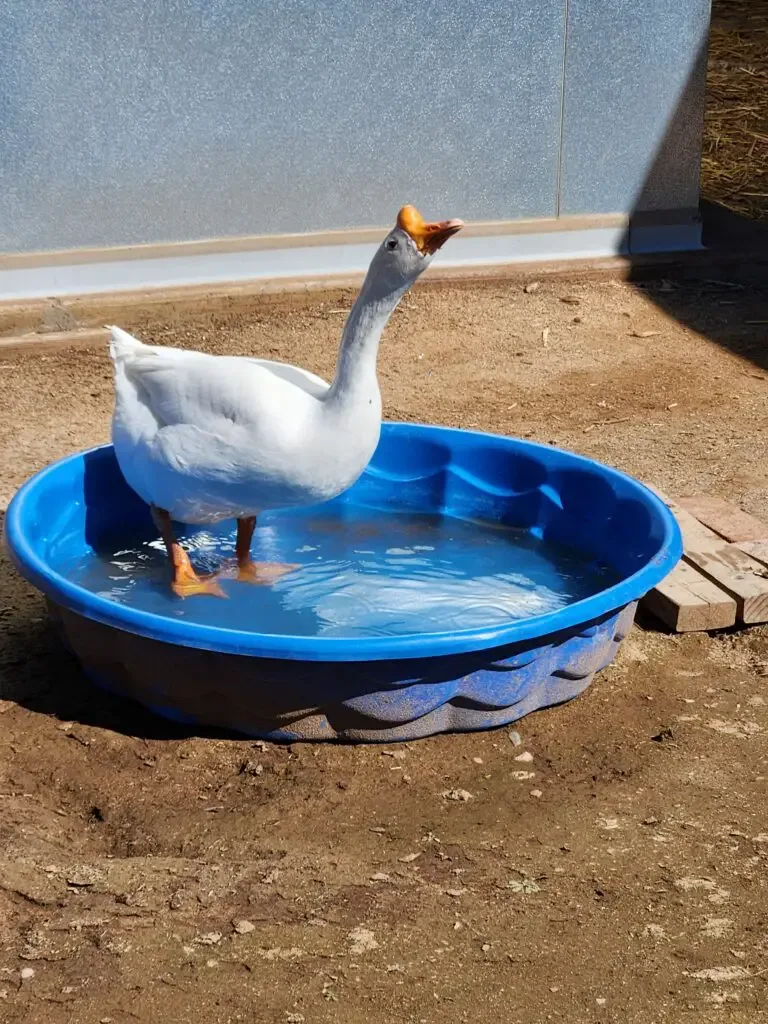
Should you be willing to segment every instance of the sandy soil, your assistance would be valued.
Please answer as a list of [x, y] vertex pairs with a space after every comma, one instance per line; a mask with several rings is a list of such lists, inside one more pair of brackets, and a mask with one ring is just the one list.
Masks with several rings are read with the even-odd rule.
[[[189, 735], [88, 687], [48, 629], [41, 600], [2, 563], [0, 596], [0, 1019], [15, 1024], [306, 1022], [617, 1022], [757, 1021], [768, 1018], [768, 686], [768, 631], [678, 638], [637, 627], [614, 663], [579, 700], [520, 722], [521, 746], [511, 743], [509, 731], [441, 737], [401, 747], [271, 746], [238, 739]], [[766, 289], [723, 282], [668, 282], [642, 289], [614, 282], [544, 283], [533, 294], [502, 281], [419, 289], [396, 316], [381, 349], [381, 377], [387, 418], [430, 421], [529, 436], [599, 457], [679, 495], [696, 490], [722, 494], [768, 520]], [[107, 438], [112, 382], [103, 350], [0, 355], [0, 506], [29, 473], [56, 457]], [[329, 375], [349, 293], [122, 309], [69, 306], [64, 312], [77, 323], [99, 324], [114, 318], [146, 340], [288, 359]], [[465, 803], [441, 794], [456, 787], [473, 794]]]

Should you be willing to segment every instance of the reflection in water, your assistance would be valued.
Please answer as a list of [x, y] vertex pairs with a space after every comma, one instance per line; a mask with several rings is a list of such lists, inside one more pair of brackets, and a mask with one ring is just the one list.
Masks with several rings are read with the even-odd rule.
[[[333, 505], [321, 511], [267, 517], [254, 536], [253, 552], [255, 560], [299, 563], [301, 567], [267, 587], [224, 581], [229, 600], [201, 596], [183, 601], [171, 594], [163, 546], [159, 539], [137, 544], [128, 540], [109, 553], [90, 553], [57, 567], [76, 583], [105, 597], [158, 614], [225, 628], [281, 635], [356, 637], [439, 632], [489, 626], [553, 611], [614, 584], [616, 574], [579, 552], [539, 540], [525, 532], [444, 517], [384, 513], [354, 506]], [[223, 523], [221, 529], [191, 534], [184, 543], [200, 571], [213, 571], [234, 554], [234, 531]]]

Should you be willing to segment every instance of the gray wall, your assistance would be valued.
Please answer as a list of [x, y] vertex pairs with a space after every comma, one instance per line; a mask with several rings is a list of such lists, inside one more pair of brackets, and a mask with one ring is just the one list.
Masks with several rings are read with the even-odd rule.
[[9, 252], [384, 225], [404, 200], [422, 205], [427, 213], [491, 220], [693, 206], [697, 199], [704, 49], [710, 0], [365, 0], [0, 0], [0, 251]]
[[679, 209], [698, 205], [699, 169], [710, 6], [710, 0], [569, 0], [560, 205], [561, 213], [579, 214]]

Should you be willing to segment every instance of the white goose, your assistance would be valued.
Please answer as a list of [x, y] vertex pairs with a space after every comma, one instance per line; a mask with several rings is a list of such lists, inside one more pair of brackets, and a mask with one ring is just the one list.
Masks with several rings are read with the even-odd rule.
[[247, 582], [267, 583], [295, 567], [251, 561], [250, 548], [258, 514], [264, 510], [313, 504], [331, 499], [351, 486], [363, 472], [378, 445], [382, 404], [375, 370], [381, 333], [402, 297], [428, 266], [435, 252], [464, 225], [459, 219], [427, 224], [413, 206], [405, 206], [375, 255], [343, 331], [335, 377], [331, 385], [299, 367], [267, 360], [216, 356], [181, 349], [147, 346], [118, 327], [110, 327], [116, 394], [112, 435], [117, 460], [129, 485], [149, 504], [168, 552], [174, 593], [182, 597], [198, 594], [225, 596], [215, 577], [199, 577], [174, 535], [172, 521], [205, 525], [229, 518], [237, 519], [236, 577]]

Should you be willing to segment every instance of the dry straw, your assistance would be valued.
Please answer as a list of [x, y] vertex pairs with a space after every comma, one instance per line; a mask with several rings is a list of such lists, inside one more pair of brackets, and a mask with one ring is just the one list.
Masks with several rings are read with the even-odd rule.
[[768, 220], [768, 0], [714, 0], [708, 69], [708, 88], [702, 164], [702, 192], [705, 197], [751, 217]]

